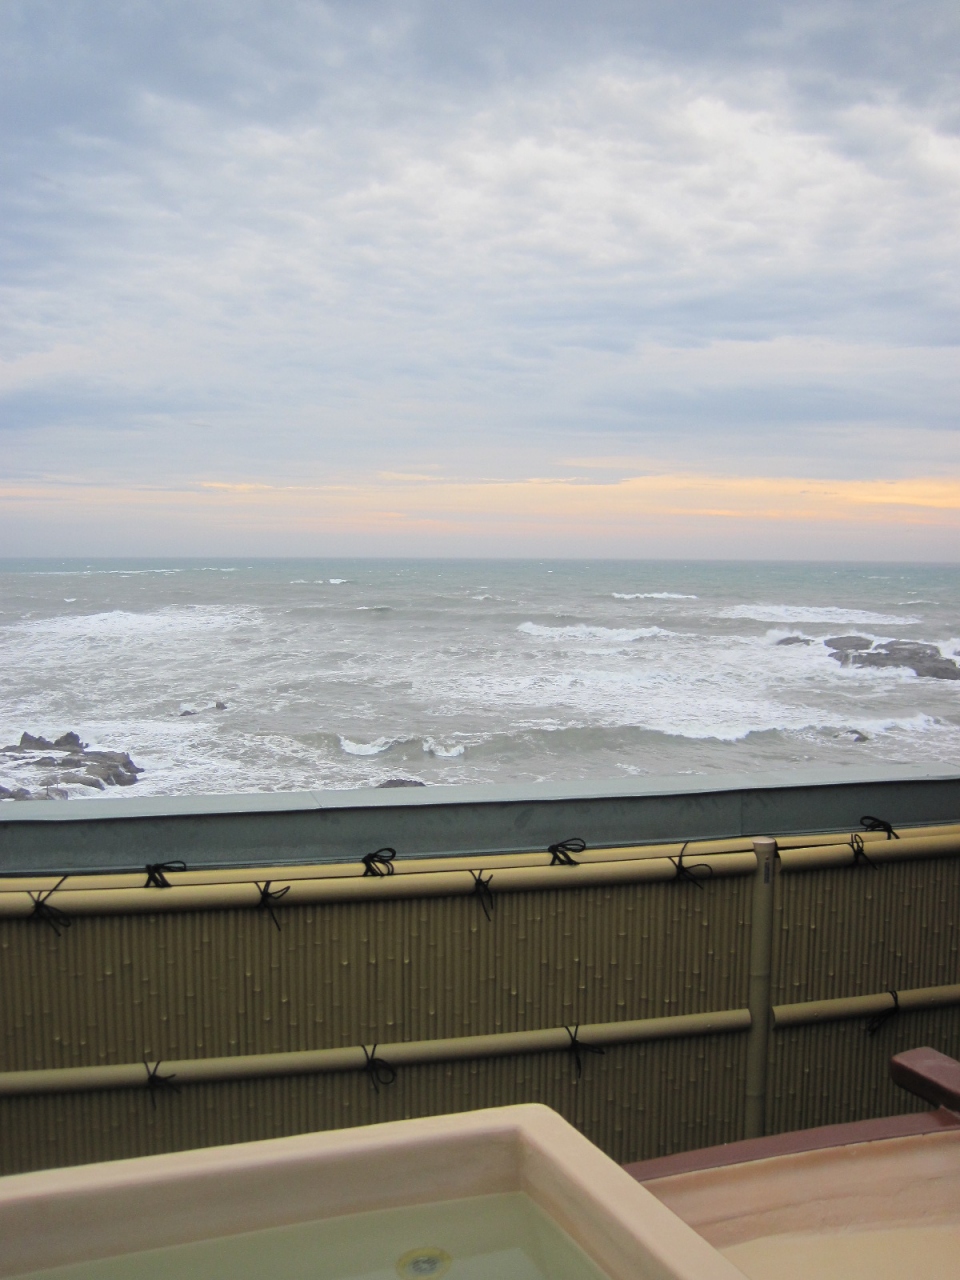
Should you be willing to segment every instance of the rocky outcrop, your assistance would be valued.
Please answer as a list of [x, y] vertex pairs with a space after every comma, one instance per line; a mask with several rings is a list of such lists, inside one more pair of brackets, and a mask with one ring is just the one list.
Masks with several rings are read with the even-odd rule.
[[143, 770], [134, 763], [127, 752], [91, 748], [81, 741], [78, 734], [71, 731], [53, 740], [24, 732], [19, 743], [0, 748], [0, 768], [6, 776], [0, 784], [0, 799], [30, 799], [67, 798], [72, 794], [83, 794], [78, 789], [103, 791], [110, 787], [125, 787], [135, 784]]
[[404, 778], [391, 778], [377, 784], [378, 788], [383, 789], [389, 789], [411, 787], [422, 787], [427, 784], [419, 780]]
[[845, 666], [856, 666], [866, 668], [895, 667], [911, 669], [919, 677], [960, 681], [960, 665], [952, 659], [945, 657], [937, 646], [917, 641], [894, 640], [874, 645], [870, 638], [857, 635], [849, 635], [826, 639], [824, 643], [833, 658]]

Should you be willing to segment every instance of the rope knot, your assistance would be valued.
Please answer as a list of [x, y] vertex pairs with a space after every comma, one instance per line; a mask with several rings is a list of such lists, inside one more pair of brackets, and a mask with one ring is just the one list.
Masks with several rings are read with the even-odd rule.
[[881, 818], [876, 817], [869, 815], [861, 817], [860, 822], [865, 831], [870, 832], [875, 832], [882, 831], [886, 833], [886, 837], [888, 841], [892, 839], [900, 839], [899, 835], [894, 829], [891, 823]]
[[289, 892], [290, 885], [278, 890], [271, 890], [272, 881], [267, 881], [262, 885], [257, 882], [257, 887], [260, 892], [260, 898], [257, 905], [258, 909], [266, 910], [278, 931], [282, 928], [272, 908], [277, 903]]
[[393, 861], [396, 856], [396, 850], [391, 847], [384, 847], [376, 851], [363, 856], [362, 861], [364, 868], [363, 877], [376, 876], [380, 877], [394, 875]]
[[33, 903], [33, 910], [30, 917], [48, 925], [52, 928], [56, 935], [60, 937], [62, 928], [68, 928], [73, 924], [69, 916], [50, 902], [51, 895], [57, 891], [68, 877], [64, 875], [60, 879], [57, 884], [48, 890], [36, 892], [30, 891], [29, 896]]
[[391, 1085], [396, 1081], [397, 1075], [396, 1069], [384, 1060], [376, 1056], [377, 1045], [375, 1043], [369, 1051], [366, 1046], [361, 1046], [365, 1056], [365, 1063], [364, 1070], [368, 1075], [374, 1088], [375, 1092], [379, 1093], [380, 1084], [387, 1086]]
[[577, 1024], [573, 1029], [568, 1026], [564, 1027], [571, 1041], [567, 1050], [573, 1054], [576, 1070], [576, 1080], [579, 1081], [582, 1075], [583, 1067], [581, 1056], [581, 1050], [602, 1057], [605, 1053], [605, 1048], [585, 1043], [579, 1040], [578, 1035], [580, 1024]]
[[161, 889], [171, 887], [165, 872], [187, 871], [185, 862], [178, 860], [152, 864], [147, 864], [145, 868], [147, 878], [144, 888], [156, 887]]
[[492, 874], [484, 878], [483, 871], [470, 871], [474, 883], [473, 894], [479, 901], [487, 920], [491, 920], [495, 904], [494, 894], [491, 888]]
[[890, 989], [887, 993], [892, 997], [893, 1003], [890, 1008], [882, 1010], [870, 1018], [866, 1026], [866, 1033], [871, 1036], [875, 1035], [889, 1020], [900, 1013], [899, 997], [897, 991]]
[[585, 840], [578, 838], [569, 838], [553, 844], [549, 845], [547, 850], [551, 855], [551, 861], [550, 866], [558, 865], [569, 866], [579, 865], [571, 855], [584, 852], [586, 848]]
[[144, 1063], [147, 1073], [146, 1086], [150, 1095], [153, 1108], [156, 1109], [156, 1095], [159, 1090], [168, 1090], [178, 1094], [181, 1088], [174, 1084], [175, 1072], [165, 1076], [159, 1075], [160, 1061], [150, 1065], [144, 1057]]
[[863, 839], [859, 833], [852, 833], [849, 842], [848, 841], [853, 853], [853, 866], [857, 866], [863, 863], [875, 869], [876, 865], [869, 857], [866, 853]]
[[688, 842], [685, 842], [677, 858], [669, 858], [669, 860], [676, 868], [675, 880], [694, 884], [698, 889], [703, 889], [703, 879], [712, 878], [714, 874], [714, 867], [707, 863], [684, 865], [683, 859]]

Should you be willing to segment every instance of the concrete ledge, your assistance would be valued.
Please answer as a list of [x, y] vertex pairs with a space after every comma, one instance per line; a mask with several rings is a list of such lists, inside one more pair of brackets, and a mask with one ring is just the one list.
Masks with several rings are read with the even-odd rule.
[[190, 867], [260, 865], [350, 860], [388, 844], [402, 854], [445, 855], [530, 851], [571, 836], [580, 836], [592, 847], [645, 842], [858, 829], [862, 814], [874, 814], [900, 825], [948, 822], [960, 819], [960, 774], [917, 769], [836, 771], [821, 768], [776, 774], [663, 777], [591, 782], [336, 791], [2, 803], [0, 809], [0, 874], [135, 869], [150, 863], [182, 858]]

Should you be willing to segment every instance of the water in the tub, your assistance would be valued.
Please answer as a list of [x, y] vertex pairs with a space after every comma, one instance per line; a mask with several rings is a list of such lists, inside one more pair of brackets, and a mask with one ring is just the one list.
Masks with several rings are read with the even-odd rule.
[[37, 1280], [180, 1280], [440, 1280], [606, 1280], [606, 1274], [524, 1193], [506, 1193], [411, 1207], [380, 1210], [182, 1244], [30, 1273]]

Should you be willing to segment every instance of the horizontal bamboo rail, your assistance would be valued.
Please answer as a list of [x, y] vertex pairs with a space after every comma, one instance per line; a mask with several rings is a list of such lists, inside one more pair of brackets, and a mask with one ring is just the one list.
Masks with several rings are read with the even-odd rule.
[[[163, 876], [171, 887], [182, 887], [274, 881], [374, 878], [360, 858], [354, 862], [187, 869], [177, 870], [164, 864]], [[574, 854], [579, 865], [684, 857], [685, 862], [705, 856], [751, 852], [754, 836], [660, 844], [589, 848]], [[554, 855], [546, 851], [487, 853], [453, 857], [398, 856], [392, 860], [390, 876], [476, 870], [481, 863], [486, 871], [551, 866]], [[66, 885], [59, 876], [0, 876], [0, 893], [46, 892], [50, 890], [93, 891], [145, 888], [145, 869], [134, 872], [69, 874]], [[784, 869], [799, 869], [801, 865], [839, 865], [852, 860], [851, 834], [842, 839], [835, 833], [778, 837], [777, 841]], [[960, 852], [960, 823], [900, 829], [900, 840], [890, 840], [883, 831], [857, 832], [869, 851], [879, 844], [887, 846], [884, 859], [910, 855], [899, 846], [911, 847], [914, 840], [944, 838], [954, 840], [954, 848], [945, 851]], [[829, 860], [820, 864], [810, 859], [821, 856]], [[937, 856], [919, 853], [912, 856]]]
[[174, 1081], [181, 1084], [361, 1070], [390, 1070], [403, 1066], [534, 1053], [596, 1049], [611, 1045], [745, 1031], [750, 1027], [750, 1012], [745, 1009], [538, 1030], [409, 1042], [308, 1051], [69, 1068], [0, 1073], [0, 1096], [28, 1095], [161, 1086]]
[[[748, 1008], [517, 1032], [305, 1051], [66, 1068], [0, 1073], [0, 1097], [163, 1086], [176, 1080], [176, 1085], [347, 1071], [393, 1070], [400, 1067], [536, 1053], [586, 1050], [621, 1044], [750, 1031], [752, 1020]], [[881, 1016], [960, 1004], [960, 984], [955, 984], [772, 1007], [773, 1027], [779, 1029], [839, 1020]]]
[[815, 847], [788, 849], [780, 846], [780, 863], [782, 872], [793, 872], [860, 863], [876, 863], [908, 860], [914, 858], [930, 858], [960, 855], [960, 834], [948, 834], [913, 836], [904, 835], [897, 839], [884, 839], [867, 842], [864, 833], [859, 833], [862, 842], [858, 849], [854, 834], [845, 843], [836, 842]]
[[832, 1021], [923, 1010], [960, 1004], [960, 984], [884, 992], [854, 997], [846, 997], [778, 1006], [773, 1006], [773, 1019], [775, 1028], [790, 1027]]
[[36, 908], [54, 908], [68, 916], [148, 913], [198, 910], [276, 908], [314, 903], [441, 896], [465, 896], [560, 888], [566, 889], [647, 881], [667, 881], [691, 875], [700, 880], [716, 877], [750, 875], [756, 868], [756, 854], [747, 852], [685, 858], [681, 871], [677, 859], [651, 858], [554, 866], [490, 868], [477, 859], [473, 869], [401, 875], [379, 875], [286, 880], [273, 873], [262, 881], [154, 888], [80, 889], [55, 888], [47, 891], [12, 891], [0, 894], [0, 917], [23, 918], [39, 914]]

